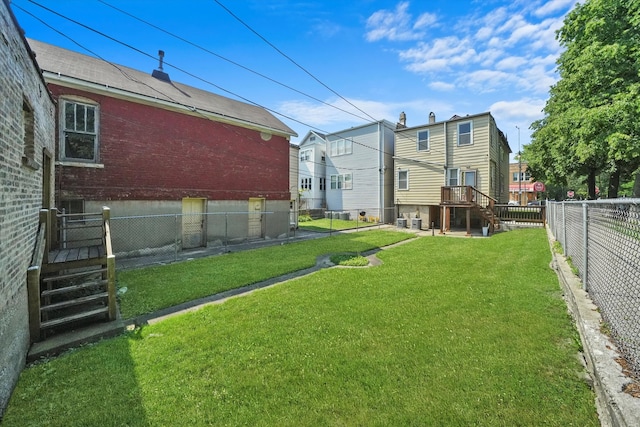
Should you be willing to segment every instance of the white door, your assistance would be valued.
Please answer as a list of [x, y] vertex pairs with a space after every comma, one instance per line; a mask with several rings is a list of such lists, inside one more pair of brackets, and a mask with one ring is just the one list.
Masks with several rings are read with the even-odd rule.
[[469, 186], [476, 187], [476, 171], [474, 170], [468, 170], [464, 171], [464, 178], [463, 176], [464, 183], [463, 185]]
[[184, 198], [182, 202], [182, 248], [184, 249], [200, 247], [204, 246], [206, 241], [205, 232], [205, 214], [206, 199], [198, 198]]
[[248, 238], [260, 238], [264, 237], [263, 231], [263, 227], [264, 205], [265, 199], [261, 198], [250, 198], [248, 206], [249, 206], [248, 211]]

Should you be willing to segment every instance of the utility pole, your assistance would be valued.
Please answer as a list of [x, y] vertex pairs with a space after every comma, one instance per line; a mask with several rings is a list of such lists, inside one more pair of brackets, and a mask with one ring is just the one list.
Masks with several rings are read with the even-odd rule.
[[522, 205], [522, 169], [521, 154], [520, 133], [520, 127], [516, 125], [516, 127], [518, 130], [518, 148], [519, 146], [518, 153], [518, 172], [519, 192], [519, 198], [518, 203]]

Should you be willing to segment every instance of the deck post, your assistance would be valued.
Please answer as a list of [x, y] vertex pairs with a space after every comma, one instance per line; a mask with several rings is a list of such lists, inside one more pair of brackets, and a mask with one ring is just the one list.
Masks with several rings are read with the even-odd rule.
[[471, 236], [471, 208], [466, 208], [466, 236], [469, 237]]
[[115, 260], [115, 256], [110, 254], [107, 258], [107, 280], [108, 302], [108, 316], [109, 320], [116, 320], [117, 315], [116, 298], [116, 290], [115, 279], [116, 275]]

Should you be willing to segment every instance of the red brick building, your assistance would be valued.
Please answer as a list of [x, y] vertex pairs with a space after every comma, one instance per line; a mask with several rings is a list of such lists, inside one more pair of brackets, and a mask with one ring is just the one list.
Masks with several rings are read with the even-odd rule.
[[296, 133], [263, 108], [172, 81], [161, 66], [149, 74], [37, 41], [29, 40], [50, 89], [58, 103], [56, 162], [56, 191], [59, 207], [71, 212], [96, 210], [103, 205], [110, 206], [113, 216], [176, 213], [283, 211], [285, 215], [269, 217], [268, 226], [263, 224], [252, 230], [252, 224], [236, 225], [256, 237], [276, 236], [287, 231], [289, 205], [291, 198], [289, 180], [289, 139]]

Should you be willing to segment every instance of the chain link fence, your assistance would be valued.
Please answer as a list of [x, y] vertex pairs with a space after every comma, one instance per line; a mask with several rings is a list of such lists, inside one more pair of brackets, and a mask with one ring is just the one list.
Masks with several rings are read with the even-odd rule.
[[564, 252], [582, 280], [583, 286], [599, 309], [604, 323], [603, 327], [610, 335], [628, 363], [629, 367], [636, 378], [640, 378], [640, 199], [613, 199], [582, 202], [549, 202], [547, 209], [547, 220], [554, 237], [562, 245]]

